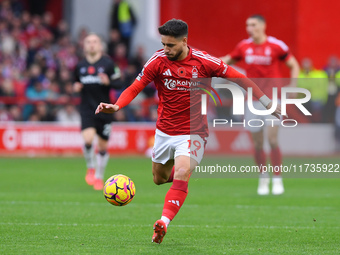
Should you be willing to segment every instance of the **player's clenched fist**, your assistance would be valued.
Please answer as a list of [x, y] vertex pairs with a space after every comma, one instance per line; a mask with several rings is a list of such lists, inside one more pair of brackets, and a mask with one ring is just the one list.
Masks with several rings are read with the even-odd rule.
[[102, 103], [102, 101], [97, 107], [96, 112], [95, 110], [95, 114], [97, 114], [101, 112], [110, 114], [111, 112], [111, 114], [119, 110], [119, 106], [117, 105], [110, 104], [106, 103]]

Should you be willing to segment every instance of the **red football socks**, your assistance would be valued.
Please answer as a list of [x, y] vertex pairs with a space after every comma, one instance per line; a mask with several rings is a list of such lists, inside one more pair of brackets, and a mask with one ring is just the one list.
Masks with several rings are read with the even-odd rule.
[[173, 166], [171, 173], [168, 180], [167, 179], [167, 183], [172, 182], [173, 182], [173, 179], [175, 170], [175, 166]]
[[282, 163], [282, 155], [279, 147], [275, 147], [277, 148], [271, 149], [270, 157], [271, 159], [271, 163], [274, 168], [275, 171], [272, 173], [277, 176], [281, 174], [280, 167]]
[[260, 170], [261, 174], [263, 170], [262, 168], [266, 165], [266, 157], [265, 153], [263, 149], [257, 150], [255, 149], [254, 155], [256, 164], [260, 167], [261, 167]]
[[187, 195], [188, 181], [176, 180], [177, 179], [173, 180], [173, 183], [166, 195], [163, 209], [162, 216], [164, 216], [171, 220], [175, 217], [185, 200]]

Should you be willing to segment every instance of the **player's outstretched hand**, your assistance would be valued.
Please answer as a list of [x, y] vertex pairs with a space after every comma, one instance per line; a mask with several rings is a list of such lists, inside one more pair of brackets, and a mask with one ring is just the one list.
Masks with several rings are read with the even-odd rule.
[[[279, 119], [280, 119], [281, 111], [281, 106], [278, 104], [275, 110], [272, 114], [274, 116]], [[267, 107], [267, 109], [270, 109], [272, 105], [272, 102], [270, 102]], [[286, 116], [285, 114], [284, 116], [288, 118], [287, 114]]]
[[95, 114], [97, 114], [101, 112], [111, 114], [119, 110], [119, 106], [117, 105], [110, 104], [106, 103], [102, 103], [102, 101], [97, 107], [97, 108], [95, 112]]

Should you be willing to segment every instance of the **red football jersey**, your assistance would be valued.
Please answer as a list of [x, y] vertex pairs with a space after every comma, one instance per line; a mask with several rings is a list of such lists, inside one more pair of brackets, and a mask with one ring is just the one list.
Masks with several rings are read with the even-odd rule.
[[148, 61], [141, 72], [136, 79], [146, 85], [153, 81], [157, 87], [159, 99], [158, 116], [156, 127], [163, 132], [170, 135], [197, 134], [203, 136], [208, 136], [208, 131], [206, 115], [201, 115], [201, 103], [200, 94], [195, 92], [199, 84], [199, 78], [209, 78], [204, 80], [205, 85], [211, 87], [211, 77], [227, 77], [228, 66], [219, 59], [211, 56], [205, 52], [200, 51], [190, 48], [188, 56], [184, 59], [180, 61], [169, 61], [163, 50], [157, 51]]
[[[279, 40], [272, 36], [268, 36], [266, 41], [262, 44], [255, 44], [252, 38], [242, 40], [230, 54], [231, 58], [237, 61], [244, 61], [245, 65], [244, 66], [246, 73], [247, 77], [252, 78], [282, 78], [282, 74], [280, 68], [281, 62], [286, 61], [292, 56], [287, 45], [283, 41]], [[279, 84], [283, 82], [274, 81], [273, 79], [256, 79], [255, 82], [266, 95], [271, 98], [272, 96], [272, 89], [275, 85], [275, 87], [280, 87]]]

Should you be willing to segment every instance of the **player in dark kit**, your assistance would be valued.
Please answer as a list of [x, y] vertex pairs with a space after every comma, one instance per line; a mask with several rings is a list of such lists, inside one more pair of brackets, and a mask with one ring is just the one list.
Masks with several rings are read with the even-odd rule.
[[[121, 85], [119, 68], [115, 66], [112, 60], [108, 57], [103, 55], [103, 51], [102, 42], [99, 36], [95, 34], [89, 34], [84, 40], [84, 50], [85, 58], [79, 62], [75, 70], [75, 76], [74, 91], [80, 93], [81, 97], [80, 111], [81, 117], [81, 124], [82, 136], [84, 140], [84, 146], [83, 151], [87, 166], [87, 173], [85, 179], [88, 184], [93, 186], [95, 190], [101, 190], [103, 187], [103, 179], [105, 170], [109, 157], [107, 152], [108, 142], [111, 130], [111, 123], [113, 119], [113, 115], [102, 114], [94, 115], [93, 113], [99, 103], [103, 101], [109, 101], [109, 92], [111, 88], [119, 88]], [[98, 137], [98, 152], [95, 163], [93, 141], [97, 133]]]
[[[113, 113], [130, 103], [139, 92], [152, 81], [154, 81], [158, 91], [159, 100], [155, 139], [152, 158], [153, 181], [158, 185], [171, 182], [171, 186], [165, 197], [163, 211], [160, 219], [155, 222], [152, 242], [161, 243], [169, 225], [176, 215], [185, 201], [188, 191], [188, 184], [191, 173], [201, 161], [203, 157], [208, 129], [207, 119], [201, 113], [201, 107], [192, 107], [189, 101], [200, 104], [200, 100], [191, 100], [192, 84], [191, 80], [193, 77], [198, 79], [215, 77], [230, 78], [235, 78], [238, 84], [244, 88], [251, 87], [255, 96], [269, 110], [272, 104], [271, 100], [258, 88], [256, 84], [234, 69], [225, 64], [220, 60], [204, 52], [189, 47], [187, 43], [188, 31], [187, 25], [184, 21], [172, 19], [159, 28], [164, 49], [156, 52], [145, 65], [143, 69], [131, 86], [123, 92], [115, 104], [99, 103], [95, 114], [102, 112]], [[278, 118], [281, 112], [279, 105], [273, 113]], [[208, 89], [212, 84], [206, 84]]]

